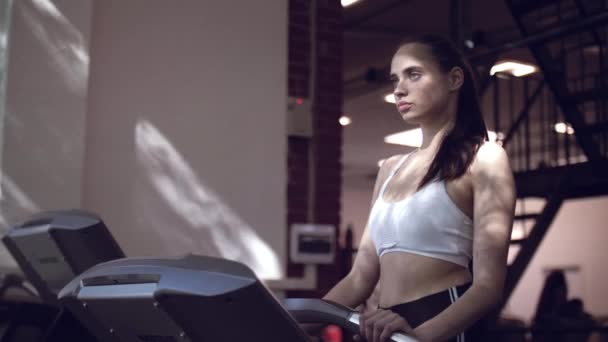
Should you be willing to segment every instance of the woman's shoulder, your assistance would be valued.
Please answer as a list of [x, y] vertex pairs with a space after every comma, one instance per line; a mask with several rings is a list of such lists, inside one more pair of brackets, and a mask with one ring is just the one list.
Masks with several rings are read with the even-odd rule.
[[388, 177], [389, 174], [396, 168], [398, 164], [407, 154], [397, 154], [386, 158], [381, 161], [377, 175], [377, 181], [381, 182]]
[[482, 144], [478, 149], [470, 169], [473, 176], [475, 177], [481, 176], [490, 177], [503, 175], [506, 173], [512, 173], [508, 156], [504, 148], [498, 142], [489, 142], [489, 141]]
[[403, 154], [396, 154], [389, 157], [388, 157], [382, 161], [380, 167], [379, 174], [387, 173], [388, 172], [389, 173], [397, 167], [403, 160], [403, 159], [407, 157], [411, 152]]
[[396, 165], [398, 161], [405, 157], [408, 154], [396, 154], [389, 157], [385, 158], [383, 162], [382, 163], [381, 168], [389, 168]]

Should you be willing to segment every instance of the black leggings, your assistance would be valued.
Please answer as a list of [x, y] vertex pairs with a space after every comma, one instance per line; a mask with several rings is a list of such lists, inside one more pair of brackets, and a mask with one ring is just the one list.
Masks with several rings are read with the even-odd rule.
[[[437, 293], [409, 302], [396, 305], [386, 309], [393, 311], [401, 316], [409, 323], [412, 328], [415, 328], [421, 324], [437, 315], [446, 308], [457, 300], [470, 286], [470, 284], [450, 288], [441, 292]], [[480, 322], [447, 341], [452, 342], [461, 342], [482, 341], [482, 323]]]

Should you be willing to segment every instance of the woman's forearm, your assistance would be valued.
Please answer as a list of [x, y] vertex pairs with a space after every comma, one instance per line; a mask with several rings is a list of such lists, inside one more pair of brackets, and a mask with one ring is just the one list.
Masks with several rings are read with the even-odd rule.
[[371, 281], [367, 281], [363, 279], [356, 279], [353, 275], [348, 275], [333, 287], [323, 298], [323, 299], [332, 301], [346, 306], [351, 308], [355, 308], [365, 301], [371, 294], [374, 288], [375, 284], [371, 284]]
[[[341, 280], [323, 297], [324, 300], [328, 300], [352, 308], [358, 306], [361, 302], [365, 300], [364, 293], [365, 288], [359, 288], [361, 284], [357, 284], [357, 280], [350, 274]], [[316, 336], [320, 334], [321, 330], [327, 324], [318, 324], [305, 324], [301, 325], [307, 333], [312, 336]]]
[[443, 341], [460, 333], [472, 325], [481, 318], [498, 303], [500, 296], [496, 289], [491, 289], [479, 286], [472, 285], [457, 301], [433, 318], [417, 327], [414, 331], [415, 335], [422, 341]]

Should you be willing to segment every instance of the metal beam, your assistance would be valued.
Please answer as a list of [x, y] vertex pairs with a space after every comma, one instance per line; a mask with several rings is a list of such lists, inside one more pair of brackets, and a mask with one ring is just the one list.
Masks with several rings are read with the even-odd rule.
[[[589, 14], [581, 0], [575, 0], [575, 3], [577, 8], [582, 16], [586, 18], [590, 15]], [[593, 27], [591, 28], [592, 32], [593, 38], [596, 44], [600, 47], [601, 47], [601, 39], [599, 34], [596, 29]]]
[[512, 7], [519, 15], [527, 13], [548, 6], [546, 5], [551, 5], [555, 4], [555, 0], [511, 0], [510, 2]]
[[608, 87], [604, 86], [605, 87], [594, 88], [572, 93], [571, 101], [576, 104], [583, 103], [589, 101], [595, 101], [608, 98]]
[[569, 191], [563, 195], [569, 199], [574, 198], [598, 196], [603, 196], [608, 195], [608, 175], [598, 174], [591, 163], [587, 162], [560, 166], [550, 166], [534, 170], [515, 173], [515, 180], [518, 198], [535, 197], [544, 197], [551, 192], [554, 187], [565, 172], [569, 172], [570, 178], [570, 186]]
[[[576, 33], [601, 24], [608, 23], [608, 11], [605, 11], [568, 24], [528, 36], [523, 39], [503, 44], [486, 51], [470, 55], [468, 57], [472, 62], [481, 59], [496, 55], [503, 52], [518, 48], [527, 47], [543, 43], [569, 34]], [[521, 20], [515, 19], [519, 22]]]
[[[567, 34], [575, 33], [593, 26], [608, 23], [608, 12], [601, 12], [601, 13], [590, 16], [582, 20], [563, 26], [538, 33], [516, 41], [510, 42], [494, 47], [487, 51], [472, 54], [467, 56], [467, 57], [472, 64], [480, 63], [489, 58], [496, 58], [497, 55], [503, 52], [518, 48], [529, 47], [554, 39]], [[388, 84], [388, 76], [387, 78], [387, 82], [378, 82], [379, 87]], [[388, 65], [378, 70], [390, 70], [390, 65]], [[364, 75], [359, 77], [355, 77], [354, 79], [365, 79]], [[374, 88], [369, 91], [373, 91], [378, 88]]]
[[545, 85], [545, 81], [543, 79], [538, 85], [531, 96], [527, 100], [524, 106], [520, 112], [515, 122], [511, 126], [504, 139], [502, 143], [504, 148], [506, 146], [513, 136], [515, 132], [521, 124], [525, 118], [527, 118], [530, 110], [536, 99]]
[[524, 220], [537, 219], [539, 216], [539, 214], [535, 213], [533, 214], [526, 214], [516, 215], [514, 218], [515, 221], [520, 221]]
[[[598, 171], [604, 170], [605, 163], [597, 145], [593, 140], [592, 136], [582, 133], [586, 124], [583, 116], [580, 112], [577, 104], [571, 101], [571, 95], [567, 85], [567, 81], [563, 70], [555, 61], [546, 47], [542, 46], [538, 43], [534, 43], [529, 46], [530, 50], [535, 58], [537, 63], [542, 71], [545, 79], [564, 115], [567, 122], [572, 126], [575, 131], [576, 140], [590, 162], [596, 164]], [[528, 32], [520, 17], [516, 16], [516, 13], [512, 13], [516, 23], [523, 35], [527, 36]], [[582, 21], [590, 25], [589, 22], [601, 19], [608, 20], [608, 11]]]
[[521, 248], [512, 264], [509, 268], [505, 285], [504, 293], [501, 308], [507, 302], [520, 279], [543, 239], [552, 223], [564, 200], [564, 194], [566, 190], [568, 178], [566, 172], [560, 181], [548, 198], [542, 213], [540, 214], [527, 238], [522, 243]]
[[604, 121], [606, 122], [600, 122], [593, 124], [588, 125], [584, 130], [584, 133], [589, 134], [596, 134], [600, 132], [607, 131], [608, 131], [608, 121]]

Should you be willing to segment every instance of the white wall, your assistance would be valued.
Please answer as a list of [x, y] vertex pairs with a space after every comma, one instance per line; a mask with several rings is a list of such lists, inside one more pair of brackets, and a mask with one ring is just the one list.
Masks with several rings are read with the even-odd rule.
[[571, 200], [565, 202], [527, 269], [506, 308], [507, 313], [529, 320], [532, 318], [542, 287], [547, 269], [573, 266], [579, 267], [578, 271], [566, 272], [569, 288], [569, 296], [583, 299], [586, 310], [596, 316], [608, 316], [608, 300], [606, 289], [608, 289], [608, 277], [605, 272], [606, 244], [608, 240], [608, 196], [594, 198]]
[[[0, 141], [3, 141], [3, 135], [4, 127], [6, 86], [6, 79], [8, 63], [8, 38], [10, 30], [12, 13], [12, 0], [0, 1]], [[2, 166], [2, 150], [0, 147], [0, 171]], [[1, 173], [0, 175], [0, 182], [1, 180]]]
[[[3, 217], [10, 222], [28, 212], [30, 206], [16, 199], [18, 193], [27, 198], [35, 208], [60, 208], [78, 206], [80, 201], [84, 132], [86, 112], [86, 89], [88, 73], [88, 43], [91, 5], [91, 1], [43, 1], [21, 0], [14, 3], [10, 41], [5, 128], [3, 146], [3, 188], [4, 198]], [[8, 203], [14, 199], [16, 203]]]
[[[7, 226], [23, 219], [34, 211], [81, 206], [81, 184], [85, 119], [86, 115], [86, 89], [88, 74], [88, 45], [90, 26], [91, 1], [50, 0], [16, 0], [13, 5], [12, 24], [9, 41], [8, 72], [6, 100], [6, 112], [2, 145], [2, 198], [0, 202], [0, 224], [3, 232]], [[13, 261], [1, 247], [0, 266], [12, 265]]]
[[83, 198], [85, 207], [100, 213], [129, 256], [179, 255], [188, 252], [217, 255], [246, 262], [263, 277], [279, 276], [285, 256], [285, 227], [286, 139], [285, 122], [287, 67], [287, 2], [270, 0], [250, 2], [217, 0], [213, 1], [195, 1], [106, 0], [95, 2], [94, 6]]
[[[192, 253], [216, 255], [247, 262], [262, 278], [277, 278], [282, 272], [285, 252], [286, 164], [287, 2], [269, 0], [252, 2], [232, 1], [189, 1], [147, 0], [119, 1], [17, 0], [15, 4], [10, 53], [7, 101], [8, 111], [5, 124], [1, 213], [6, 226], [42, 210], [82, 207], [99, 213], [129, 256], [165, 256]], [[7, 255], [0, 255], [0, 264], [14, 265]]]

